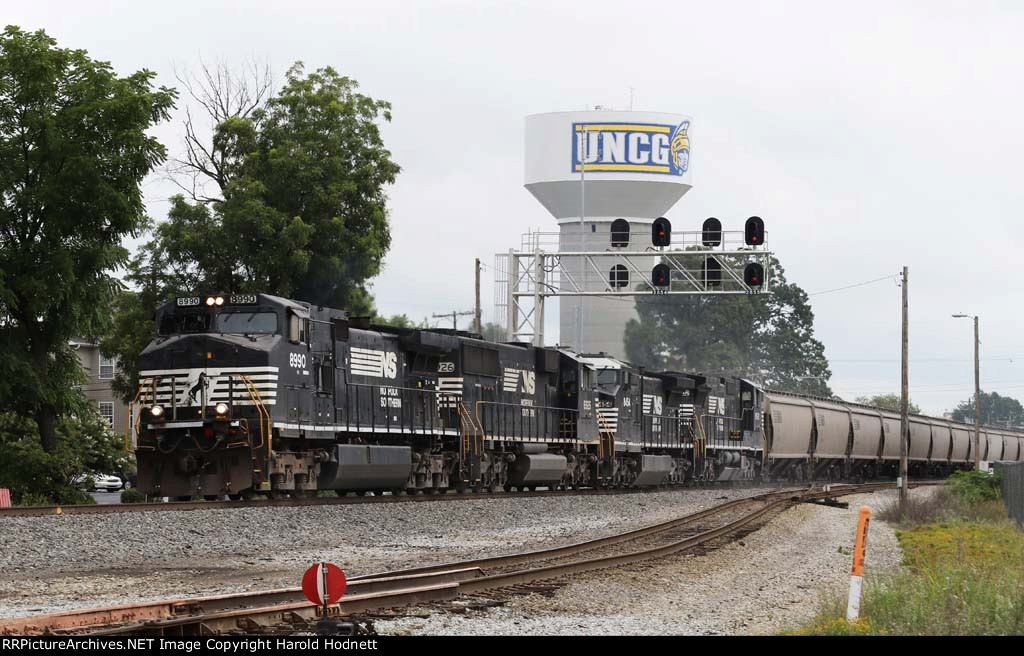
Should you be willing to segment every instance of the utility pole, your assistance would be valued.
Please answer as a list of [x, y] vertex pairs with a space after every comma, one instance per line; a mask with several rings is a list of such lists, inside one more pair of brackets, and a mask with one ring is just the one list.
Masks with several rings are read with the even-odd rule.
[[908, 482], [908, 449], [909, 427], [908, 414], [909, 398], [908, 375], [908, 338], [909, 334], [908, 319], [908, 268], [904, 265], [902, 273], [902, 339], [901, 362], [901, 418], [899, 508], [901, 518], [906, 508]]
[[[580, 233], [580, 251], [585, 253], [585, 216], [586, 212], [585, 171], [589, 154], [589, 137], [586, 125], [582, 131], [582, 144], [580, 158], [581, 162], [580, 173], [580, 183], [581, 197], [579, 229]], [[575, 349], [577, 353], [584, 353], [582, 342], [583, 338], [584, 307], [585, 295], [578, 298]], [[579, 272], [582, 288], [586, 291], [586, 262], [581, 258]]]
[[[975, 431], [973, 447], [975, 470], [980, 470], [980, 376], [979, 351], [980, 346], [979, 331], [979, 316], [973, 316], [974, 324], [974, 361], [975, 383]], [[953, 318], [971, 318], [970, 315], [962, 314], [954, 314]]]
[[453, 324], [452, 329], [457, 331], [457, 317], [462, 316], [468, 316], [475, 315], [476, 311], [453, 311], [448, 313], [432, 314], [432, 318], [446, 318], [451, 317]]
[[975, 342], [974, 357], [975, 379], [975, 432], [974, 449], [975, 471], [980, 470], [980, 376], [979, 353], [980, 340], [979, 339], [979, 320], [977, 314], [974, 317], [974, 332]]
[[475, 259], [475, 302], [474, 325], [474, 332], [478, 334], [482, 334], [482, 330], [481, 295], [481, 263], [479, 258]]

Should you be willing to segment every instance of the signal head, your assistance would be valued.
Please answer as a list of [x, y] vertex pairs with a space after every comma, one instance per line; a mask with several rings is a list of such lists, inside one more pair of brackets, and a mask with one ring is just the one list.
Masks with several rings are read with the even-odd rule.
[[760, 217], [752, 216], [747, 219], [744, 230], [744, 237], [746, 245], [757, 246], [764, 245], [764, 222]]
[[671, 243], [671, 223], [666, 217], [659, 217], [653, 222], [652, 229], [652, 242], [655, 247], [668, 247]]
[[662, 288], [666, 288], [670, 286], [670, 280], [671, 278], [669, 266], [663, 263], [659, 263], [653, 268], [652, 275], [652, 283], [654, 287]]

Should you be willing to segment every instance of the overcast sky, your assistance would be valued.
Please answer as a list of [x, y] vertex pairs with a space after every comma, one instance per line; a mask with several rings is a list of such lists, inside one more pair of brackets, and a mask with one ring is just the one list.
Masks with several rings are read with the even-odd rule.
[[[634, 88], [634, 109], [690, 114], [694, 187], [668, 215], [677, 230], [696, 230], [707, 215], [721, 218], [727, 229], [738, 229], [751, 213], [766, 219], [768, 245], [779, 255], [789, 279], [812, 294], [910, 270], [911, 398], [931, 414], [950, 409], [973, 392], [971, 324], [951, 313], [981, 315], [982, 388], [1024, 398], [1024, 347], [1018, 347], [1024, 274], [1017, 251], [1024, 240], [1022, 171], [1024, 96], [1021, 74], [1024, 3], [1016, 2], [635, 2], [466, 2], [304, 1], [5, 2], [3, 20], [26, 29], [44, 28], [65, 47], [83, 48], [124, 75], [143, 67], [156, 71], [162, 84], [174, 85], [173, 69], [190, 70], [203, 59], [239, 64], [247, 57], [269, 61], [279, 79], [292, 62], [302, 59], [310, 69], [328, 64], [359, 81], [364, 93], [393, 102], [393, 118], [383, 137], [403, 170], [390, 192], [393, 247], [374, 289], [380, 311], [414, 317], [473, 306], [472, 263], [476, 256], [491, 264], [494, 253], [519, 244], [519, 235], [530, 228], [557, 229], [544, 210], [523, 188], [523, 116], [532, 113], [608, 106], [625, 109]], [[833, 367], [832, 389], [845, 398], [899, 390], [900, 290], [892, 279], [812, 297], [817, 331]], [[162, 219], [173, 187], [156, 177], [145, 186], [153, 218]], [[180, 113], [156, 133], [174, 152], [181, 153]], [[491, 319], [490, 277], [484, 277], [485, 320]]]

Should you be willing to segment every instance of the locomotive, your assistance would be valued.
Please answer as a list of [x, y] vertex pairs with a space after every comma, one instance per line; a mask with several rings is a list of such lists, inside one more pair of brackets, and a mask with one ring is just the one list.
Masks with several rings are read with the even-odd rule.
[[140, 387], [131, 406], [126, 441], [135, 443], [139, 489], [148, 495], [174, 497], [240, 495], [303, 496], [330, 489], [339, 493], [444, 491], [659, 485], [703, 478], [755, 478], [761, 445], [760, 391], [747, 381], [673, 372], [646, 372], [603, 355], [578, 354], [566, 349], [484, 341], [479, 335], [453, 330], [405, 329], [376, 325], [342, 311], [264, 294], [220, 294], [177, 298], [156, 310], [157, 335], [140, 355]]
[[[264, 294], [213, 294], [177, 298], [156, 310], [156, 336], [140, 355], [140, 387], [130, 407], [125, 446], [135, 445], [139, 490], [154, 497], [304, 496], [332, 490], [340, 494], [465, 491], [654, 486], [704, 481], [892, 476], [894, 444], [898, 459], [899, 418], [874, 409], [828, 400], [768, 391], [742, 378], [644, 370], [602, 354], [579, 354], [567, 349], [485, 341], [479, 335], [455, 330], [394, 328], [337, 310]], [[943, 471], [970, 463], [964, 426], [916, 416], [910, 424], [911, 455], [916, 471]], [[990, 453], [1009, 460], [1023, 457], [1018, 434], [993, 432]]]

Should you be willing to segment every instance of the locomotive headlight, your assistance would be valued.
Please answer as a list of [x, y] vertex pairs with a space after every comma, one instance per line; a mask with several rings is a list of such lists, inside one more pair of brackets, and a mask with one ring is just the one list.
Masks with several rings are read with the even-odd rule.
[[164, 410], [162, 406], [158, 405], [153, 405], [150, 409], [151, 416], [156, 419], [162, 418], [164, 414]]
[[216, 299], [213, 297], [207, 297], [205, 303], [206, 301], [206, 305], [211, 306], [212, 306], [216, 303]]
[[222, 297], [216, 297], [215, 302], [216, 306], [220, 306], [224, 304], [224, 298]]
[[215, 411], [218, 416], [226, 416], [229, 410], [229, 405], [223, 402], [220, 402], [215, 405]]

